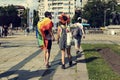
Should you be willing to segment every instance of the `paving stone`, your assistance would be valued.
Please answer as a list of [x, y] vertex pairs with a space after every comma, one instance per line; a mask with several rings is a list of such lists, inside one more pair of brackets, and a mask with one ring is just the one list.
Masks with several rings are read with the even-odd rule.
[[[32, 34], [28, 36], [24, 36], [23, 33], [18, 33], [17, 35], [13, 35], [14, 38], [6, 38], [8, 39], [2, 38], [1, 40], [3, 43], [1, 47], [0, 48], [0, 60], [1, 58], [0, 65], [0, 80], [16, 79], [19, 80], [44, 80], [47, 78], [48, 78], [47, 80], [88, 80], [88, 74], [87, 72], [84, 54], [80, 57], [80, 55], [77, 59], [76, 56], [75, 50], [73, 45], [71, 48], [72, 58], [74, 65], [71, 67], [69, 67], [67, 58], [67, 54], [66, 57], [66, 66], [67, 68], [65, 70], [61, 69], [61, 64], [60, 66], [61, 60], [60, 62], [61, 56], [61, 55], [59, 47], [55, 40], [55, 42], [53, 42], [51, 53], [50, 62], [51, 66], [48, 70], [45, 66], [44, 61], [44, 53], [38, 48], [37, 41], [35, 37], [35, 35], [33, 32]], [[86, 39], [82, 39], [82, 43], [102, 43], [104, 42], [108, 44], [119, 44], [120, 42], [118, 36], [103, 35], [99, 35], [95, 34], [97, 35], [86, 35]], [[7, 76], [4, 77], [1, 77], [3, 72], [3, 74]], [[110, 37], [112, 38], [109, 38]]]

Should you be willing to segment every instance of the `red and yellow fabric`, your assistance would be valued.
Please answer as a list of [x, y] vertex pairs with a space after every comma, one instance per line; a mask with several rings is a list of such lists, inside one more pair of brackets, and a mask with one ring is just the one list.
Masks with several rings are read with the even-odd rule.
[[42, 21], [38, 22], [37, 26], [38, 32], [38, 45], [42, 48], [46, 48], [47, 43], [45, 43], [45, 35], [44, 31], [47, 30], [51, 30], [53, 26], [53, 25], [52, 21], [48, 18], [44, 18]]

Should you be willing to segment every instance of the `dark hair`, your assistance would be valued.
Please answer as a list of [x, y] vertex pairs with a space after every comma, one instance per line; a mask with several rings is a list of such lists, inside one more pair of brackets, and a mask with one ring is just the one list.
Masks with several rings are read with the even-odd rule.
[[67, 19], [67, 16], [63, 16], [63, 20], [66, 21], [67, 21], [68, 17]]
[[51, 12], [46, 11], [45, 14], [44, 12], [45, 17], [51, 16]]

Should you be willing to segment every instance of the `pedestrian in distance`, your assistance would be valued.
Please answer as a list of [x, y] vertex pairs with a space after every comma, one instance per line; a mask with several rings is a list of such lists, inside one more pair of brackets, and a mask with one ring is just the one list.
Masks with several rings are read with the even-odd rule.
[[76, 51], [76, 54], [81, 54], [80, 49], [81, 41], [82, 37], [85, 38], [85, 36], [82, 23], [81, 22], [81, 18], [79, 16], [77, 20], [75, 24], [74, 22], [74, 27], [75, 27], [72, 32], [72, 33], [74, 40], [75, 47]]
[[[71, 48], [71, 44], [67, 44], [67, 41], [70, 41], [66, 39], [68, 39], [67, 33], [71, 32], [70, 31], [70, 29], [69, 29], [67, 24], [69, 23], [70, 19], [66, 14], [62, 13], [60, 17], [59, 16], [60, 22], [59, 21], [60, 25], [58, 26], [57, 37], [57, 42], [59, 45], [59, 47], [61, 51], [61, 61], [62, 65], [61, 68], [64, 69], [65, 69], [65, 55], [67, 51], [67, 54], [69, 62], [69, 66], [72, 66], [72, 61]], [[69, 37], [70, 37], [70, 36], [69, 35]]]
[[30, 32], [30, 30], [28, 25], [27, 23], [25, 30], [25, 36], [28, 36]]
[[0, 37], [4, 36], [3, 35], [3, 26], [0, 26]]
[[3, 27], [3, 37], [7, 37], [8, 35], [8, 27], [9, 26], [5, 25]]
[[28, 25], [26, 29], [27, 35], [29, 35], [30, 31], [29, 27]]
[[44, 50], [44, 61], [47, 69], [48, 68], [50, 67], [49, 61], [51, 48], [52, 46], [52, 39], [54, 42], [55, 39], [52, 31], [53, 23], [51, 19], [52, 19], [52, 17], [51, 12], [46, 11], [44, 15], [45, 15], [45, 18], [41, 21], [38, 22], [37, 26], [38, 32], [37, 36], [38, 42], [39, 47], [43, 50]]

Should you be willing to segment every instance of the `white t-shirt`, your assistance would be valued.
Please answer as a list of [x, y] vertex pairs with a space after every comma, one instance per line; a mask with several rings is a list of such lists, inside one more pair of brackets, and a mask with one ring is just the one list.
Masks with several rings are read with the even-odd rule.
[[83, 25], [81, 23], [77, 22], [76, 24], [75, 22], [75, 27], [79, 27], [81, 30], [80, 34], [84, 35], [82, 34], [84, 34], [83, 27]]
[[80, 27], [81, 31], [83, 29], [83, 25], [80, 23], [75, 23], [76, 27], [78, 27], [76, 26]]

